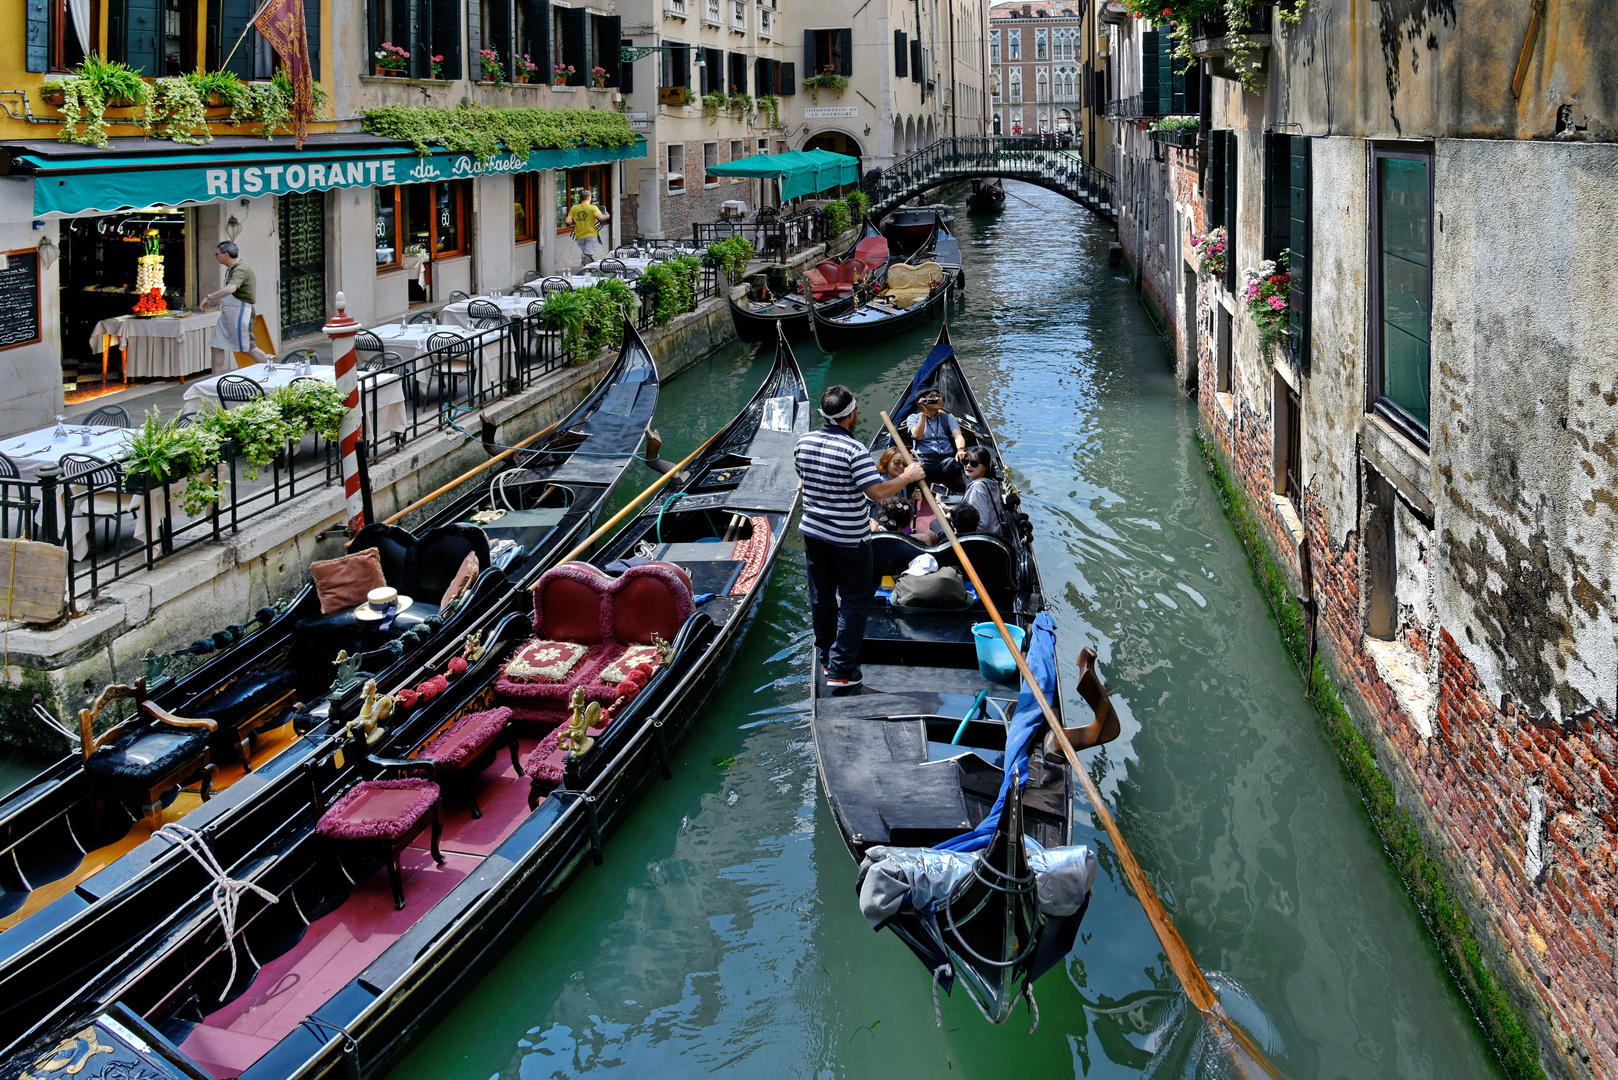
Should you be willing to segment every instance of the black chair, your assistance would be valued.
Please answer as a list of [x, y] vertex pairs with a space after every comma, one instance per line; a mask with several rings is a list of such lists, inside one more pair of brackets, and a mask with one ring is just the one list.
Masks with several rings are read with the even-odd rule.
[[403, 358], [397, 353], [389, 351], [382, 351], [376, 356], [362, 362], [361, 367], [366, 371], [373, 372], [384, 371], [395, 365], [403, 362]]
[[453, 290], [449, 295], [449, 302], [453, 303], [470, 299], [469, 294], [463, 291], [457, 290]]
[[540, 279], [544, 276], [538, 270], [529, 270], [524, 272], [522, 280], [524, 284]]
[[[7, 538], [31, 538], [34, 534], [34, 509], [36, 502], [29, 485], [21, 481], [19, 471], [14, 461], [0, 452], [0, 534]], [[12, 510], [17, 513], [13, 519]]]
[[490, 301], [480, 299], [471, 302], [467, 309], [468, 318], [474, 322], [480, 319], [495, 317], [500, 317], [502, 313], [499, 307]]
[[419, 325], [436, 324], [437, 320], [436, 313], [429, 311], [410, 316], [406, 320], [406, 325]]
[[94, 410], [80, 422], [87, 425], [102, 425], [128, 429], [131, 425], [131, 420], [127, 409], [120, 405], [104, 405]]
[[609, 276], [622, 278], [626, 276], [629, 270], [627, 266], [621, 259], [613, 258], [604, 259], [599, 265], [598, 272], [601, 276]]
[[[473, 341], [456, 334], [437, 333], [430, 336], [428, 340], [429, 355], [438, 370], [441, 403], [447, 403], [453, 399], [457, 382], [462, 379], [468, 380], [470, 394], [477, 372]], [[444, 380], [449, 382], [449, 396], [444, 395]]]
[[382, 352], [383, 347], [379, 338], [373, 333], [369, 331], [360, 331], [355, 338], [355, 347], [357, 351]]
[[479, 330], [497, 329], [506, 325], [506, 319], [501, 315], [480, 317], [472, 320], [473, 328]]
[[661, 248], [651, 253], [650, 260], [653, 262], [667, 261], [680, 253], [671, 248]]
[[295, 350], [282, 359], [278, 358], [277, 363], [290, 365], [299, 364], [306, 362], [312, 365], [320, 365], [320, 359], [318, 353], [312, 349]]
[[514, 289], [511, 295], [516, 296], [523, 296], [536, 298], [541, 294], [532, 285], [524, 285]]
[[616, 258], [640, 258], [640, 251], [638, 247], [631, 245], [624, 245], [613, 250], [612, 256]]
[[111, 541], [111, 526], [117, 522], [121, 533], [121, 517], [122, 513], [138, 514], [143, 504], [143, 496], [125, 492], [122, 465], [85, 454], [69, 453], [61, 456], [59, 462], [68, 497], [68, 518], [83, 517], [91, 521], [98, 518], [104, 523], [109, 545]]
[[183, 429], [192, 426], [196, 421], [196, 413], [192, 412], [185, 412], [176, 417], [175, 422], [176, 429]]
[[228, 374], [220, 377], [216, 387], [221, 407], [228, 409], [234, 404], [244, 403], [263, 398], [265, 394], [263, 387], [253, 379], [238, 374]]
[[545, 278], [541, 284], [541, 294], [547, 296], [553, 293], [560, 292], [573, 291], [573, 284], [564, 278], [554, 276]]

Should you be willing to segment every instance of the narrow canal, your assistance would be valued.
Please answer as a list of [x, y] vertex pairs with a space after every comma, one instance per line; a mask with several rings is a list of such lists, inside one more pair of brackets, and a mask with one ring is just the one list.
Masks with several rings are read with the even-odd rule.
[[[970, 279], [967, 304], [951, 314], [951, 333], [1037, 526], [1036, 547], [1059, 629], [1065, 687], [1072, 696], [1072, 657], [1093, 642], [1124, 718], [1124, 737], [1088, 758], [1124, 834], [1225, 1003], [1290, 1078], [1480, 1078], [1498, 1073], [1310, 709], [1196, 451], [1194, 405], [1176, 392], [1161, 343], [1121, 274], [1105, 264], [1108, 230], [1059, 196], [1020, 185], [1001, 218], [958, 221]], [[872, 933], [856, 911], [852, 866], [820, 794], [806, 716], [809, 647], [801, 546], [793, 533], [744, 652], [668, 783], [658, 784], [607, 847], [605, 866], [587, 869], [551, 910], [393, 1073], [393, 1080], [529, 1080], [590, 1075], [788, 1077], [1222, 1076], [1226, 1068], [1191, 1016], [1103, 834], [1084, 817], [1079, 837], [1101, 851], [1103, 868], [1081, 938], [1068, 962], [1035, 984], [1042, 1017], [1034, 1035], [1021, 1011], [1001, 1029], [987, 1025], [963, 996], [945, 1000], [937, 1028], [927, 974], [894, 936]], [[769, 359], [740, 349], [700, 364], [668, 385], [658, 414], [669, 457], [678, 459], [751, 395]], [[859, 393], [865, 439], [924, 354], [935, 330], [828, 358], [806, 343], [796, 350], [814, 392], [837, 380]]]

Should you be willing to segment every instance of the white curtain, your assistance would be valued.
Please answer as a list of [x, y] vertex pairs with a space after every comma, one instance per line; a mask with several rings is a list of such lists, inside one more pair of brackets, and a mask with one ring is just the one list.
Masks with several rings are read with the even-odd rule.
[[67, 5], [82, 54], [87, 57], [92, 50], [90, 35], [90, 0], [66, 0]]

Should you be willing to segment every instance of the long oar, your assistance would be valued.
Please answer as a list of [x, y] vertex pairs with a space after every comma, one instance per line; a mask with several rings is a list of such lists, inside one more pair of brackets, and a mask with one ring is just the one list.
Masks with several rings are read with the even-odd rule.
[[566, 562], [575, 559], [638, 507], [653, 494], [660, 490], [683, 469], [711, 445], [725, 429], [721, 429], [637, 496], [610, 519], [595, 530], [559, 561]]
[[[1193, 1005], [1200, 1011], [1241, 1076], [1281, 1078], [1279, 1073], [1249, 1036], [1229, 1018], [1125, 842], [1086, 769], [1081, 764], [1067, 734], [1029, 668], [984, 585], [925, 480], [919, 486], [958, 558], [977, 590], [980, 600], [1008, 646], [1010, 653], [1064, 753], [1071, 769], [1078, 777], [1169, 960], [1171, 966]], [[912, 459], [889, 415], [882, 411], [881, 419], [907, 466]]]
[[392, 524], [498, 462], [555, 430], [562, 421], [557, 421], [452, 480], [385, 519], [382, 524]]

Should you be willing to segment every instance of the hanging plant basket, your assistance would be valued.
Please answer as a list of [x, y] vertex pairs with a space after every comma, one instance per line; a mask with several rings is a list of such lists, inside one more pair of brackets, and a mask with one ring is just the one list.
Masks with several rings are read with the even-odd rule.
[[[48, 84], [40, 88], [40, 94], [43, 101], [54, 108], [60, 109], [64, 105], [65, 96], [64, 91], [58, 86]], [[139, 104], [134, 100], [120, 97], [106, 98], [106, 107], [110, 109], [131, 108]]]

